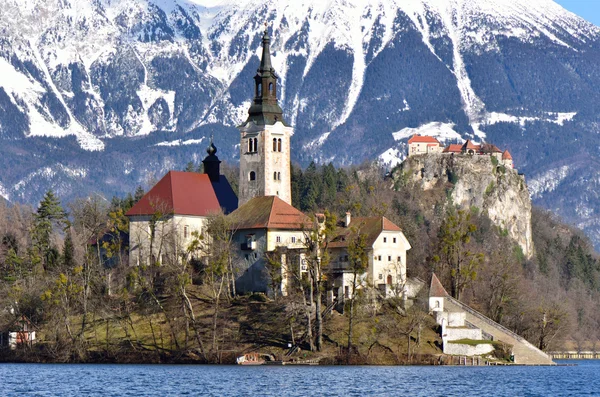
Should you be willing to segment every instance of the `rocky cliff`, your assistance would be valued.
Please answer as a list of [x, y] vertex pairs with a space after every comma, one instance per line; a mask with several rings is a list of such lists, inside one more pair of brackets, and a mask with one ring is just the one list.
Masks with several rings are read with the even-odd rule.
[[409, 157], [393, 172], [393, 177], [396, 181], [401, 179], [407, 184], [414, 184], [424, 190], [442, 189], [448, 192], [448, 199], [454, 204], [462, 208], [468, 208], [477, 207], [480, 211], [488, 216], [493, 223], [507, 233], [522, 249], [525, 256], [530, 259], [534, 253], [531, 222], [531, 204], [530, 195], [523, 175], [519, 175], [517, 170], [506, 167], [488, 156], [473, 156], [432, 154]]

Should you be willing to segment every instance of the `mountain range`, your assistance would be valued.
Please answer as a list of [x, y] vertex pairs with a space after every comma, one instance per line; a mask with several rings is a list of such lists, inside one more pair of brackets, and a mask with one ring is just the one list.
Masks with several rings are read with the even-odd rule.
[[600, 248], [600, 29], [549, 0], [346, 0], [280, 0], [276, 2], [249, 0], [3, 0], [0, 26], [0, 195], [12, 202], [36, 203], [50, 187], [66, 200], [96, 192], [107, 197], [133, 191], [137, 185], [146, 186], [170, 169], [183, 169], [188, 161], [201, 162], [209, 136], [213, 135], [221, 158], [234, 163], [238, 156], [239, 132], [234, 128], [246, 118], [260, 52], [260, 40], [266, 24], [272, 38], [273, 64], [280, 77], [280, 102], [286, 121], [295, 127], [292, 160], [306, 166], [311, 161], [348, 165], [376, 159], [390, 168], [405, 157], [407, 139], [414, 133], [433, 135], [447, 143], [468, 139], [491, 142], [512, 153], [517, 168], [525, 174], [534, 203], [545, 207], [584, 229]]

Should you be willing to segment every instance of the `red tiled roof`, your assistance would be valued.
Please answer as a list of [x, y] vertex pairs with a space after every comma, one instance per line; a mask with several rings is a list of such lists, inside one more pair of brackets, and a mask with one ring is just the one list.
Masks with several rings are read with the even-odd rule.
[[502, 152], [496, 145], [488, 143], [485, 143], [481, 145], [481, 149], [483, 153], [502, 153]]
[[422, 135], [415, 134], [408, 140], [408, 144], [417, 143], [425, 143], [440, 144], [439, 142], [436, 138], [429, 136], [420, 136]]
[[429, 294], [430, 297], [444, 297], [449, 296], [449, 295], [435, 274], [434, 272], [432, 275]]
[[396, 225], [385, 217], [356, 217], [351, 219], [350, 225], [347, 227], [339, 227], [336, 233], [336, 236], [328, 246], [332, 248], [338, 248], [347, 247], [349, 240], [349, 236], [352, 231], [352, 228], [355, 227], [362, 233], [366, 235], [366, 244], [371, 247], [382, 231], [401, 231], [401, 228]]
[[462, 145], [460, 144], [451, 144], [443, 150], [443, 153], [460, 153], [461, 151]]
[[305, 214], [282, 200], [276, 196], [264, 196], [251, 199], [228, 216], [232, 221], [232, 226], [236, 229], [276, 229], [301, 230], [310, 226], [310, 220]]
[[467, 140], [462, 146], [462, 149], [465, 150], [473, 150], [477, 151], [480, 150], [481, 147], [482, 146], [473, 144], [471, 140]]
[[512, 157], [508, 150], [505, 150], [502, 155], [502, 159], [505, 160], [512, 160]]
[[127, 216], [146, 215], [150, 215], [154, 214], [158, 211], [167, 214], [201, 216], [206, 216], [217, 213], [221, 211], [221, 207], [209, 178], [207, 174], [203, 174], [192, 172], [170, 171], [126, 213]]

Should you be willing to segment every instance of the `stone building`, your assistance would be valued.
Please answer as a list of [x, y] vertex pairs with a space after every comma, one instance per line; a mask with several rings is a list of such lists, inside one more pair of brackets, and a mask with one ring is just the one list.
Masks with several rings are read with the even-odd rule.
[[212, 141], [207, 150], [208, 156], [203, 160], [204, 173], [174, 171], [169, 172], [126, 213], [130, 221], [129, 228], [129, 265], [156, 262], [163, 263], [170, 255], [174, 258], [179, 257], [180, 250], [185, 249], [190, 242], [194, 231], [201, 232], [209, 217], [222, 212], [229, 213], [237, 209], [237, 198], [225, 176], [220, 174], [220, 162], [216, 155], [217, 149]]
[[[234, 234], [232, 239], [241, 274], [236, 281], [236, 290], [241, 293], [254, 292], [273, 293], [273, 285], [270, 276], [279, 279], [278, 291], [285, 295], [293, 273], [300, 274], [307, 270], [302, 268], [305, 246], [305, 236], [304, 231], [310, 228], [310, 219], [300, 211], [285, 202], [277, 196], [254, 197], [228, 216], [231, 221]], [[282, 266], [279, 273], [270, 275], [266, 267], [268, 255], [272, 255]]]
[[238, 127], [240, 131], [240, 167], [239, 190], [239, 204], [243, 205], [254, 197], [269, 196], [277, 196], [286, 203], [291, 204], [290, 163], [290, 139], [294, 129], [285, 122], [277, 97], [278, 88], [277, 83], [278, 77], [271, 64], [270, 47], [270, 38], [266, 30], [262, 39], [262, 58], [254, 82], [255, 87], [253, 100], [249, 110], [249, 115], [246, 121]]

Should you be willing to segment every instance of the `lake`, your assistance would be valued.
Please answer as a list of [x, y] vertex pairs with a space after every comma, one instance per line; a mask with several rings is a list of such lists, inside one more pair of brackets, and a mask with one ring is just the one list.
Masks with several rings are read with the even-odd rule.
[[600, 395], [600, 360], [564, 361], [559, 364], [578, 364], [574, 366], [540, 367], [510, 367], [390, 366], [287, 366], [283, 367], [267, 366], [141, 365], [58, 364], [0, 364], [0, 396], [261, 396], [462, 396], [470, 395], [483, 396], [585, 396]]

